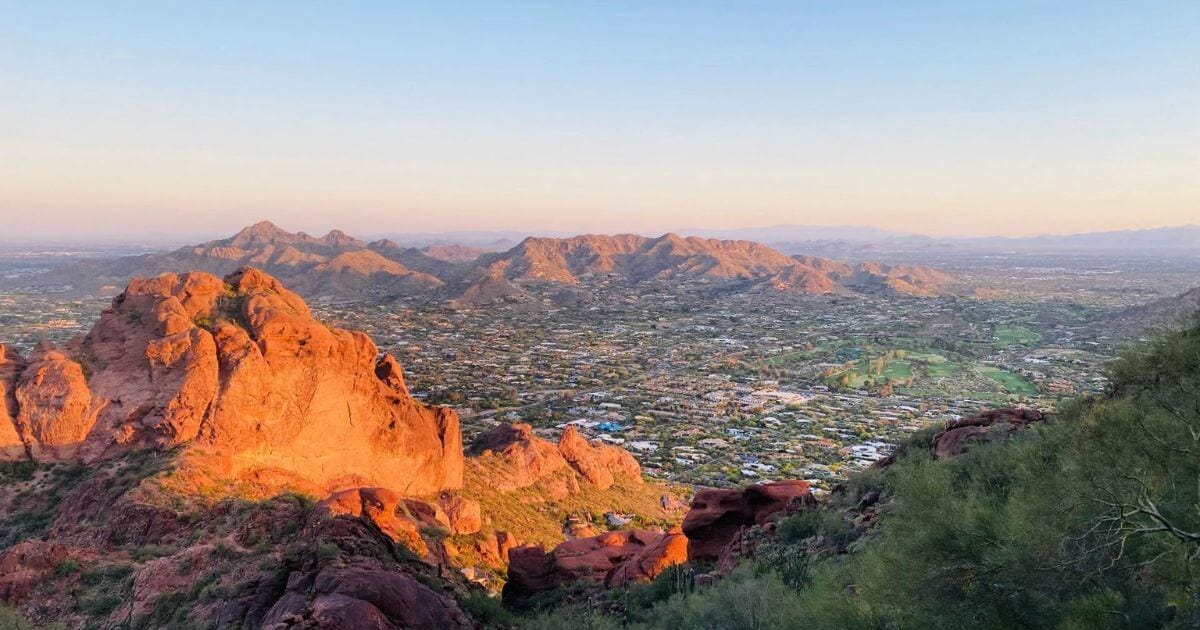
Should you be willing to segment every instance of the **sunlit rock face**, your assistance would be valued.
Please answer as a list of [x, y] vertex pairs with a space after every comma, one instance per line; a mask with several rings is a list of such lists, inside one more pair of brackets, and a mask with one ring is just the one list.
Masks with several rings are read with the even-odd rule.
[[305, 302], [272, 277], [253, 268], [242, 268], [222, 279], [203, 273], [168, 274], [132, 281], [88, 334], [59, 349], [42, 344], [26, 360], [5, 349], [0, 357], [0, 458], [46, 461], [107, 459], [140, 447], [167, 449], [182, 447], [184, 467], [204, 479], [249, 481], [264, 487], [302, 486], [328, 491], [357, 486], [384, 486], [412, 496], [461, 487], [463, 460], [459, 420], [451, 409], [424, 405], [409, 396], [399, 364], [389, 355], [380, 356], [374, 343], [363, 333], [332, 328], [314, 319]]

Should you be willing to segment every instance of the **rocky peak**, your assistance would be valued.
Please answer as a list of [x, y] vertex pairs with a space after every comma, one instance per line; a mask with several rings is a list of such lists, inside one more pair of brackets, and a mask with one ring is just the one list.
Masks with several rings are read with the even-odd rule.
[[254, 245], [285, 243], [293, 243], [304, 240], [304, 236], [300, 234], [294, 234], [280, 228], [271, 222], [264, 220], [242, 229], [224, 243], [228, 246], [242, 248]]
[[40, 345], [24, 365], [9, 352], [0, 367], [0, 386], [9, 402], [0, 418], [0, 454], [9, 459], [28, 457], [51, 461], [78, 457], [88, 461], [116, 456], [136, 447], [167, 448], [186, 446], [184, 459], [203, 477], [243, 480], [264, 486], [299, 485], [323, 491], [356, 485], [386, 485], [408, 494], [426, 494], [461, 486], [463, 460], [458, 418], [451, 409], [426, 406], [408, 396], [399, 364], [387, 354], [380, 358], [375, 344], [363, 333], [331, 328], [314, 319], [304, 301], [271, 276], [254, 268], [241, 268], [222, 280], [204, 273], [170, 274], [132, 281], [85, 337], [63, 349]]
[[324, 236], [317, 239], [324, 244], [335, 248], [354, 247], [358, 248], [362, 247], [366, 247], [366, 244], [338, 229], [333, 229]]

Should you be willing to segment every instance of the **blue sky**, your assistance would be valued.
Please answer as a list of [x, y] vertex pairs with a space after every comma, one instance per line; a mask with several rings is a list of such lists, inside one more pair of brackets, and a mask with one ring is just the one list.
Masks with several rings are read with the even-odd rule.
[[0, 215], [17, 234], [224, 231], [263, 217], [294, 229], [386, 232], [452, 229], [536, 229], [651, 232], [677, 228], [850, 223], [940, 234], [1019, 234], [1141, 227], [1200, 221], [1200, 2], [395, 2], [13, 3], [0, 1]]

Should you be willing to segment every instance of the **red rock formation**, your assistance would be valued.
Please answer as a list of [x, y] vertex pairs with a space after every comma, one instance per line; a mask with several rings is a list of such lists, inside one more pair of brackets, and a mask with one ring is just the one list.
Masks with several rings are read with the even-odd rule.
[[[221, 280], [203, 273], [171, 274], [131, 282], [87, 336], [62, 351], [43, 346], [34, 353], [15, 384], [15, 430], [22, 443], [38, 460], [55, 460], [77, 456], [89, 461], [114, 456], [140, 445], [162, 449], [187, 444], [185, 460], [213, 478], [250, 480], [273, 488], [294, 483], [327, 490], [364, 485], [386, 485], [411, 496], [461, 487], [463, 462], [459, 421], [451, 409], [425, 406], [408, 395], [399, 365], [389, 356], [378, 358], [378, 349], [364, 334], [331, 328], [315, 320], [302, 300], [265, 273], [246, 267]], [[0, 427], [0, 453], [13, 459], [12, 436]], [[13, 369], [0, 367], [0, 383], [12, 382]], [[9, 352], [2, 365], [19, 365]], [[85, 364], [92, 373], [84, 379]]]
[[567, 463], [553, 443], [534, 436], [531, 425], [521, 423], [513, 424], [505, 423], [478, 436], [472, 443], [468, 451], [476, 462], [484, 462], [490, 471], [489, 481], [498, 492], [507, 492], [532, 485], [539, 480], [565, 468]]
[[0, 552], [0, 601], [12, 604], [20, 602], [65, 560], [82, 555], [80, 552], [58, 544], [28, 539]]
[[605, 586], [614, 587], [633, 582], [648, 582], [654, 579], [668, 567], [685, 563], [687, 559], [688, 542], [681, 529], [676, 527], [660, 537], [656, 542], [647, 545], [623, 562], [612, 569], [605, 578]]
[[948, 423], [946, 429], [934, 436], [932, 444], [933, 454], [938, 458], [952, 458], [964, 452], [970, 444], [986, 442], [998, 437], [1005, 437], [1034, 423], [1045, 421], [1045, 416], [1035, 409], [1021, 408], [1001, 408], [984, 412]]
[[17, 430], [16, 423], [18, 412], [18, 405], [16, 397], [16, 386], [21, 373], [26, 367], [23, 359], [16, 351], [0, 343], [0, 460], [17, 459], [26, 453], [25, 444]]
[[588, 581], [614, 587], [631, 582], [651, 580], [668, 567], [687, 561], [687, 540], [680, 530], [674, 529], [667, 533], [637, 530], [608, 532], [596, 536], [563, 542], [548, 553], [537, 547], [524, 547], [513, 549], [509, 554], [508, 580], [504, 589], [504, 597], [517, 599], [576, 581]]
[[482, 527], [482, 515], [479, 503], [456, 495], [443, 495], [437, 502], [447, 517], [451, 531], [456, 534], [470, 534], [479, 532]]
[[697, 492], [692, 501], [691, 508], [683, 522], [682, 529], [689, 541], [688, 556], [691, 562], [717, 561], [723, 549], [737, 534], [742, 527], [766, 523], [783, 510], [795, 499], [806, 500], [811, 497], [807, 482], [792, 480], [747, 486], [740, 489], [707, 489]]
[[[611, 487], [618, 478], [634, 483], [642, 483], [640, 467], [629, 453], [617, 447], [590, 444], [572, 426], [566, 430], [557, 445], [534, 435], [531, 425], [520, 423], [512, 424], [504, 423], [478, 437], [469, 448], [474, 463], [486, 468], [489, 483], [500, 492], [507, 492], [541, 483], [546, 492], [557, 499], [576, 493], [578, 486], [577, 477], [603, 490]], [[567, 476], [557, 475], [561, 471], [569, 471]]]
[[268, 612], [261, 623], [263, 628], [354, 628], [388, 630], [402, 628], [436, 630], [474, 627], [474, 623], [458, 607], [452, 598], [434, 592], [409, 575], [378, 568], [350, 567], [326, 567], [307, 579], [288, 582], [288, 591]]
[[607, 445], [592, 446], [573, 426], [565, 429], [557, 448], [568, 464], [592, 484], [603, 490], [612, 486], [615, 482], [615, 477], [621, 476], [641, 483], [640, 467], [635, 459], [626, 451], [618, 447]]
[[486, 535], [474, 543], [474, 550], [487, 566], [498, 568], [503, 568], [508, 565], [511, 551], [521, 546], [517, 538], [509, 532], [501, 531], [496, 531]]
[[36, 458], [55, 459], [74, 456], [92, 427], [93, 419], [89, 411], [90, 393], [81, 366], [48, 343], [41, 343], [34, 351], [16, 386], [15, 396], [17, 404], [16, 428], [24, 444]]
[[409, 516], [403, 502], [403, 497], [392, 491], [382, 488], [356, 488], [336, 493], [318, 503], [317, 509], [331, 517], [344, 516], [363, 518], [372, 522], [386, 535], [395, 541], [412, 546], [416, 545], [420, 539], [417, 522]]

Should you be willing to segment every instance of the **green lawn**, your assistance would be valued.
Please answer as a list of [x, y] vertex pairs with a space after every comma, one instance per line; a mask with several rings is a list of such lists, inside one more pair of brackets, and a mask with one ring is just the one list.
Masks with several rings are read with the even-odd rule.
[[[864, 387], [868, 378], [868, 365], [874, 357], [857, 361], [854, 368], [848, 371], [836, 374], [828, 378], [827, 382], [832, 385], [840, 384], [843, 377], [848, 377], [847, 387], [856, 389]], [[881, 385], [889, 378], [898, 381], [906, 379], [913, 375], [912, 365], [906, 360], [902, 359], [894, 359], [886, 360], [881, 374], [877, 375], [874, 379], [877, 385]]]
[[992, 366], [981, 365], [977, 367], [980, 374], [998, 383], [1011, 393], [1020, 394], [1033, 394], [1035, 390], [1034, 386], [1022, 377], [1016, 374], [1011, 373]]
[[883, 378], [892, 378], [898, 380], [908, 378], [912, 376], [912, 369], [910, 364], [904, 360], [894, 360], [885, 366], [882, 375]]
[[947, 361], [933, 362], [924, 364], [926, 371], [930, 377], [945, 377], [954, 376], [961, 369], [959, 364]]
[[1001, 346], [1024, 345], [1030, 345], [1036, 343], [1041, 339], [1041, 335], [1035, 331], [1019, 323], [996, 325], [995, 332], [996, 343]]

